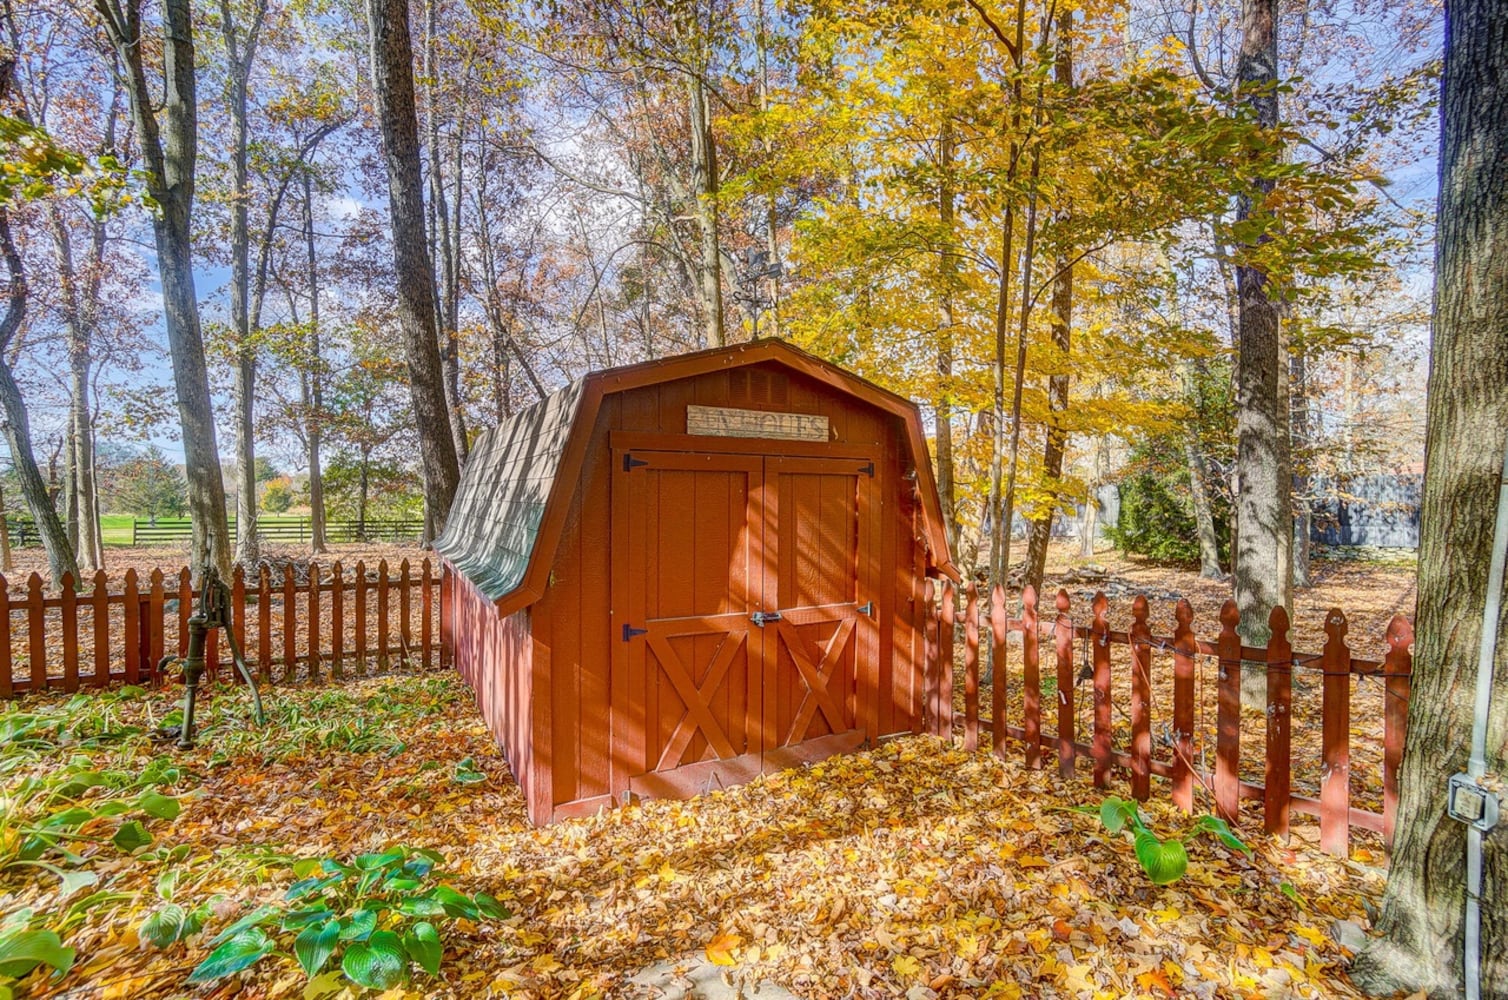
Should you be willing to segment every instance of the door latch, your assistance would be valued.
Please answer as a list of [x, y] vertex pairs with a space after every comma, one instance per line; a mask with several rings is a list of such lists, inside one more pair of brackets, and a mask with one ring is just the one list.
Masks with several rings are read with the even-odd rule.
[[780, 621], [783, 617], [779, 611], [757, 611], [750, 615], [749, 620], [757, 626], [762, 628], [767, 623]]

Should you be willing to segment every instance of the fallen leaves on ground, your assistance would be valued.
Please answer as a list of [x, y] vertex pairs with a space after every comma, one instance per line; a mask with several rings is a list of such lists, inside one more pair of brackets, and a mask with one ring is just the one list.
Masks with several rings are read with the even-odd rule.
[[[1356, 997], [1342, 974], [1348, 955], [1329, 935], [1334, 920], [1365, 922], [1364, 905], [1379, 895], [1385, 873], [1370, 863], [1329, 858], [1299, 840], [1285, 847], [1246, 831], [1256, 850], [1252, 858], [1199, 842], [1184, 880], [1162, 889], [1147, 883], [1128, 844], [1069, 808], [1100, 800], [1090, 785], [914, 736], [685, 802], [651, 802], [541, 829], [527, 826], [518, 789], [460, 682], [444, 675], [366, 680], [325, 689], [270, 691], [273, 722], [262, 731], [248, 729], [244, 692], [221, 687], [205, 710], [206, 730], [198, 748], [185, 754], [130, 739], [92, 751], [102, 766], [138, 766], [152, 753], [172, 753], [181, 767], [182, 814], [152, 827], [159, 846], [188, 845], [184, 857], [97, 855], [98, 896], [59, 900], [55, 883], [15, 869], [0, 873], [0, 910], [33, 907], [57, 925], [79, 959], [65, 978], [30, 977], [21, 994], [42, 997], [339, 997], [335, 980], [307, 982], [291, 960], [269, 959], [235, 980], [199, 987], [184, 984], [214, 934], [288, 888], [278, 857], [348, 855], [401, 843], [439, 850], [458, 890], [494, 894], [514, 915], [502, 923], [465, 924], [448, 938], [440, 978], [423, 977], [383, 996], [500, 997], [648, 996], [629, 976], [666, 958], [713, 961], [735, 982], [777, 981], [802, 997]], [[163, 880], [184, 907], [221, 897], [202, 933], [163, 952], [144, 946], [136, 930], [161, 899]], [[116, 704], [112, 724], [154, 725], [172, 706], [167, 692]], [[1168, 835], [1186, 826], [1173, 808], [1154, 802], [1145, 808], [1153, 826]], [[60, 711], [61, 697], [25, 702], [28, 711]], [[34, 765], [42, 768], [80, 751], [66, 746]]]

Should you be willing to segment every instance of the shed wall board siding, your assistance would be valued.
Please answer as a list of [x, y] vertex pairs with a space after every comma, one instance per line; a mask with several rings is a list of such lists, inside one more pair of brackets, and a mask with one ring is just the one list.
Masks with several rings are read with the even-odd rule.
[[523, 792], [533, 822], [540, 823], [549, 821], [548, 802], [541, 803], [540, 786], [536, 756], [541, 748], [536, 747], [533, 726], [533, 699], [534, 645], [530, 630], [530, 611], [519, 612], [505, 618], [498, 615], [494, 603], [468, 579], [452, 571], [453, 591], [450, 612], [453, 616], [454, 658], [459, 673], [472, 689], [481, 715], [502, 749]]
[[[875, 559], [878, 617], [860, 652], [873, 663], [871, 677], [878, 684], [877, 735], [916, 731], [921, 719], [922, 665], [916, 615], [920, 612], [912, 574], [926, 562], [914, 521], [899, 420], [829, 386], [773, 364], [726, 371], [608, 394], [600, 409], [545, 593], [532, 608], [533, 641], [548, 652], [551, 798], [556, 816], [575, 813], [568, 805], [608, 800], [628, 789], [629, 775], [622, 761], [613, 760], [610, 670], [614, 632], [621, 624], [610, 619], [612, 562], [611, 455], [608, 438], [611, 431], [685, 435], [687, 405], [748, 405], [750, 401], [730, 392], [730, 377], [753, 370], [768, 385], [784, 385], [783, 400], [753, 400], [753, 404], [828, 416], [835, 445], [875, 446], [878, 508]], [[780, 442], [772, 441], [770, 450], [778, 453]]]

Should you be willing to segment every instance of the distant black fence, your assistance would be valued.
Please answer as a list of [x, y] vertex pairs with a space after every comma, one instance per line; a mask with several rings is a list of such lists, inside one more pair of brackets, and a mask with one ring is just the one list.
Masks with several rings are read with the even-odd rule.
[[[422, 518], [404, 519], [326, 520], [325, 537], [328, 543], [346, 543], [366, 541], [401, 542], [422, 540], [424, 524]], [[184, 517], [156, 521], [136, 520], [132, 522], [129, 541], [117, 536], [106, 541], [108, 545], [151, 546], [186, 543], [191, 539], [192, 523]], [[308, 544], [312, 537], [312, 525], [308, 518], [296, 519], [259, 520], [257, 533], [263, 541]], [[6, 520], [11, 545], [17, 549], [41, 544], [32, 519], [10, 516]], [[230, 517], [229, 527], [232, 537], [236, 531], [236, 518]]]

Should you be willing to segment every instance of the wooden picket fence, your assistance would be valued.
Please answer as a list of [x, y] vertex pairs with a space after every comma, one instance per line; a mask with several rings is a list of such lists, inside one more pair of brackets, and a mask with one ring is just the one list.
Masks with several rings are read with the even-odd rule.
[[[1287, 837], [1292, 813], [1318, 817], [1322, 850], [1345, 857], [1353, 827], [1374, 831], [1392, 843], [1411, 682], [1413, 629], [1406, 618], [1396, 615], [1386, 629], [1387, 653], [1381, 662], [1353, 657], [1345, 641], [1348, 624], [1340, 609], [1326, 613], [1326, 641], [1320, 654], [1297, 653], [1290, 647], [1288, 614], [1280, 607], [1270, 615], [1271, 639], [1266, 647], [1244, 646], [1235, 628], [1240, 618], [1233, 600], [1222, 607], [1218, 634], [1198, 636], [1188, 601], [1177, 601], [1172, 636], [1153, 635], [1148, 623], [1149, 605], [1144, 597], [1135, 598], [1129, 631], [1111, 630], [1105, 594], [1094, 595], [1086, 622], [1075, 622], [1068, 592], [1059, 589], [1052, 609], [1040, 611], [1034, 590], [1023, 591], [1019, 617], [1010, 617], [1003, 589], [994, 586], [986, 602], [972, 583], [960, 610], [952, 583], [928, 583], [926, 729], [946, 738], [955, 737], [954, 671], [958, 625], [962, 623], [963, 742], [975, 750], [984, 731], [1001, 758], [1012, 752], [1006, 736], [1022, 742], [1027, 767], [1042, 768], [1045, 752], [1056, 752], [1060, 776], [1071, 779], [1084, 761], [1097, 788], [1109, 789], [1113, 773], [1127, 775], [1131, 796], [1145, 802], [1152, 794], [1151, 777], [1166, 778], [1173, 803], [1186, 812], [1194, 811], [1197, 787], [1213, 812], [1240, 828], [1243, 800], [1257, 803], [1264, 832]], [[1382, 685], [1382, 791], [1380, 812], [1353, 807], [1351, 780], [1353, 679]], [[1295, 677], [1303, 684], [1317, 679], [1322, 721], [1318, 796], [1295, 792], [1292, 735]], [[1261, 783], [1247, 780], [1242, 771], [1241, 671], [1263, 670], [1267, 686]], [[1214, 739], [1194, 719], [1207, 703], [1196, 662], [1216, 665]], [[1079, 679], [1092, 680], [1092, 725], [1082, 734], [1074, 700]], [[981, 635], [992, 670], [986, 718], [980, 718]], [[1111, 710], [1119, 710], [1118, 678], [1129, 702], [1129, 728], [1115, 723]], [[1056, 711], [1043, 711], [1043, 644]], [[1154, 721], [1161, 697], [1171, 685], [1171, 714]], [[1159, 721], [1162, 753], [1154, 753], [1153, 733]], [[1007, 653], [1011, 646], [1020, 646], [1014, 664]], [[1020, 723], [1008, 717], [1015, 705]]]
[[[393, 573], [384, 559], [370, 572], [363, 561], [348, 569], [337, 561], [327, 570], [312, 562], [301, 575], [288, 564], [277, 574], [264, 565], [252, 580], [238, 566], [230, 583], [232, 626], [246, 661], [260, 681], [319, 683], [388, 670], [396, 664], [427, 669], [439, 663], [437, 638], [439, 578], [426, 558], [416, 574], [405, 558]], [[50, 688], [70, 692], [116, 683], [158, 682], [157, 666], [168, 648], [181, 657], [188, 649], [188, 619], [197, 609], [197, 594], [188, 568], [170, 578], [158, 568], [144, 582], [134, 570], [128, 570], [116, 591], [103, 571], [94, 574], [92, 589], [75, 589], [71, 576], [64, 576], [56, 594], [47, 595], [41, 576], [31, 574], [23, 597], [14, 597], [0, 575], [0, 699]], [[212, 631], [205, 651], [209, 676], [236, 677], [229, 651]]]

